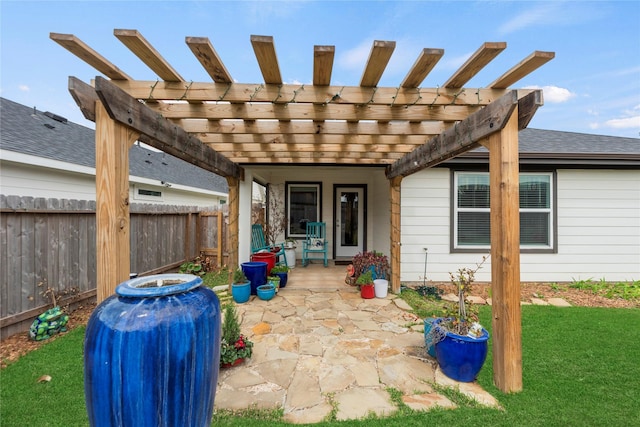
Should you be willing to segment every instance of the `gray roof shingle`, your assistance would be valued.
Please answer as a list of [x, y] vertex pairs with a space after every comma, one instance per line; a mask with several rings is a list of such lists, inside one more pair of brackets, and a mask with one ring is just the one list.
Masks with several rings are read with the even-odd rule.
[[[43, 112], [0, 97], [0, 149], [91, 167], [95, 167], [95, 130], [67, 121], [48, 112]], [[228, 193], [228, 185], [224, 178], [165, 153], [149, 150], [136, 144], [130, 150], [130, 175], [224, 193]]]

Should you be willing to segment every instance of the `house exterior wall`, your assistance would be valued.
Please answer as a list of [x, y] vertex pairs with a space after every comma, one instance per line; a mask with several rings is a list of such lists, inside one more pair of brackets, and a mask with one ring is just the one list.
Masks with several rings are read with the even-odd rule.
[[[366, 250], [376, 250], [389, 255], [390, 247], [390, 224], [389, 183], [384, 174], [384, 168], [358, 167], [287, 166], [289, 167], [274, 166], [272, 167], [245, 167], [245, 182], [255, 177], [261, 181], [274, 186], [284, 195], [285, 182], [322, 182], [322, 203], [321, 220], [326, 223], [329, 245], [328, 259], [334, 258], [333, 249], [334, 240], [333, 233], [334, 216], [333, 195], [334, 184], [343, 185], [367, 184], [367, 211]], [[251, 234], [240, 231], [240, 262], [246, 261], [249, 255], [248, 244], [241, 241]], [[241, 208], [241, 227], [250, 227], [249, 222], [244, 217]], [[302, 248], [299, 244], [296, 250], [300, 260]], [[247, 188], [246, 197], [241, 194], [241, 198], [248, 197], [251, 191]], [[284, 240], [285, 236], [281, 235], [279, 241]]]
[[[521, 281], [567, 282], [586, 279], [614, 281], [640, 280], [640, 170], [558, 169], [557, 176], [557, 253], [521, 253]], [[402, 243], [401, 250], [401, 281], [424, 281], [426, 257], [426, 281], [449, 281], [449, 272], [454, 272], [463, 267], [472, 267], [479, 262], [486, 253], [450, 253], [450, 243], [452, 230], [450, 225], [451, 171], [445, 167], [425, 170], [403, 179], [401, 191], [401, 218]], [[488, 261], [475, 277], [479, 281], [489, 281], [491, 269]]]
[[[95, 200], [96, 185], [95, 180], [95, 169], [47, 159], [46, 164], [37, 164], [43, 160], [31, 157], [25, 160], [34, 163], [7, 161], [3, 158], [0, 171], [1, 180], [0, 185], [1, 194], [9, 195], [86, 200]], [[162, 186], [158, 181], [132, 176], [130, 180], [130, 203], [147, 203], [209, 207], [219, 206], [221, 200], [226, 200], [226, 194], [178, 185], [173, 185], [169, 187]], [[137, 189], [144, 189], [162, 192], [162, 197], [139, 196]]]

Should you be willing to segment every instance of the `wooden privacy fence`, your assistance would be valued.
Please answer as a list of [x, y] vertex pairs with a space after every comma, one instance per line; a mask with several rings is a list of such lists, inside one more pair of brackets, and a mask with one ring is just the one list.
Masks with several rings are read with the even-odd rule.
[[[0, 339], [27, 330], [33, 319], [48, 307], [51, 302], [41, 294], [49, 286], [59, 295], [73, 289], [73, 297], [62, 301], [63, 305], [96, 297], [96, 236], [95, 201], [64, 200], [0, 195]], [[141, 275], [145, 275], [177, 270], [181, 264], [203, 253], [212, 259], [212, 265], [225, 265], [227, 251], [226, 210], [203, 211], [200, 207], [133, 204], [130, 212], [131, 236], [131, 272]]]

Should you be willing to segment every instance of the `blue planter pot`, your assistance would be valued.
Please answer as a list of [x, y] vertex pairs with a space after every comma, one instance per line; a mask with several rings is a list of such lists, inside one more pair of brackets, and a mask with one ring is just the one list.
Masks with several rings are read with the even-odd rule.
[[282, 288], [283, 288], [286, 286], [288, 278], [288, 272], [279, 272], [277, 273], [273, 273], [277, 276], [280, 277], [280, 283], [279, 287]]
[[237, 303], [246, 303], [249, 299], [251, 295], [251, 282], [248, 281], [244, 283], [233, 283], [231, 289], [232, 287], [232, 294], [233, 300]]
[[262, 285], [257, 288], [257, 294], [260, 299], [265, 300], [267, 301], [272, 299], [275, 295], [275, 289], [273, 285], [269, 284], [265, 285]]
[[[448, 332], [443, 340], [435, 344], [435, 348], [436, 358], [443, 373], [448, 377], [457, 381], [464, 382], [473, 382], [479, 373], [486, 359], [488, 348], [489, 332], [483, 328], [483, 333], [481, 337], [475, 338], [455, 334]], [[436, 328], [438, 324], [442, 319], [437, 319], [433, 322], [432, 327]]]
[[258, 287], [267, 283], [267, 268], [268, 264], [266, 262], [256, 261], [246, 262], [241, 264], [241, 268], [248, 279], [251, 283], [251, 294], [256, 296]]
[[90, 426], [210, 426], [213, 411], [219, 366], [221, 329], [219, 300], [213, 291], [201, 286], [202, 280], [197, 276], [181, 274], [167, 274], [132, 279], [117, 286], [116, 294], [106, 299], [94, 310], [87, 324], [84, 346], [85, 395]]

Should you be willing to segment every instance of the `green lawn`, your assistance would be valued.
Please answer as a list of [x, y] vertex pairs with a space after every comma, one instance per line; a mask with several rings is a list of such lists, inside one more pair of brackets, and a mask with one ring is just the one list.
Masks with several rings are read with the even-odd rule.
[[[505, 411], [481, 408], [466, 404], [455, 410], [436, 410], [426, 413], [413, 413], [405, 407], [401, 414], [388, 419], [322, 423], [318, 425], [373, 426], [446, 426], [599, 426], [609, 425], [640, 426], [640, 309], [567, 308], [523, 306], [523, 392], [509, 395], [499, 392], [492, 384], [492, 360], [490, 355], [477, 381], [500, 401]], [[84, 402], [82, 375], [82, 345], [84, 329], [78, 328], [22, 358], [0, 372], [0, 423], [3, 427], [16, 426], [87, 426]], [[212, 425], [235, 426], [285, 425], [277, 421], [278, 411], [268, 412], [250, 412], [244, 415], [216, 414]], [[490, 309], [486, 306], [480, 313], [483, 324], [490, 327]], [[53, 378], [49, 383], [37, 383], [37, 378], [46, 374]]]

